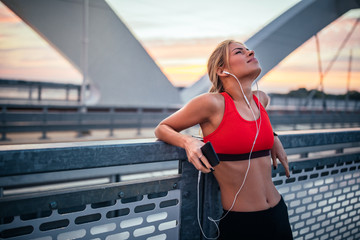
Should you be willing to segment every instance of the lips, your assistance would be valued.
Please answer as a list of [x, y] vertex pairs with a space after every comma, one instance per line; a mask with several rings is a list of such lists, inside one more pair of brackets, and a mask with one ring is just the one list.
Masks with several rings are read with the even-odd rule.
[[254, 61], [257, 61], [257, 59], [255, 58], [252, 58], [246, 62], [249, 63]]

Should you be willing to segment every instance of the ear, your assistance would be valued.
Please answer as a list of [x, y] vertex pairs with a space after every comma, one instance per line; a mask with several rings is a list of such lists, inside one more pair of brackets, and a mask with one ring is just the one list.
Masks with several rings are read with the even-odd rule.
[[223, 77], [229, 76], [228, 75], [222, 72], [226, 69], [222, 68], [218, 68], [217, 71], [217, 75]]

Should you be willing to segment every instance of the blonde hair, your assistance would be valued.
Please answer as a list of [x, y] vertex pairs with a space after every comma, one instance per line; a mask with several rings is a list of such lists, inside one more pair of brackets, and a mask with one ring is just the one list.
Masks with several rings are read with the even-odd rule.
[[231, 43], [238, 43], [242, 44], [242, 43], [232, 40], [226, 40], [217, 45], [217, 46], [210, 56], [208, 60], [207, 69], [209, 78], [212, 83], [212, 86], [209, 92], [224, 92], [225, 90], [221, 81], [217, 73], [218, 68], [222, 67], [227, 68], [229, 68], [229, 47]]

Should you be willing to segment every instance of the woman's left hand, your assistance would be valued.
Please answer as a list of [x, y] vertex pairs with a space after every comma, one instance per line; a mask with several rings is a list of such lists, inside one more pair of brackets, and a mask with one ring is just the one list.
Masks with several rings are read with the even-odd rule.
[[290, 177], [289, 165], [288, 162], [287, 155], [279, 138], [277, 137], [279, 136], [274, 136], [274, 144], [271, 150], [271, 157], [273, 161], [273, 165], [275, 170], [277, 167], [277, 158], [283, 166], [285, 170], [285, 173], [288, 178]]

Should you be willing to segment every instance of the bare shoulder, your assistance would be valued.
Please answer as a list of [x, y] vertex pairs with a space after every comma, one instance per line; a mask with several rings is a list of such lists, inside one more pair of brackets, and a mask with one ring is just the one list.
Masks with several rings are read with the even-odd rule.
[[222, 107], [224, 104], [223, 96], [221, 94], [217, 93], [205, 93], [196, 97], [189, 102], [189, 104], [193, 105], [197, 105], [207, 109], [210, 110], [215, 110]]
[[254, 94], [257, 96], [259, 96], [259, 99], [264, 108], [265, 108], [269, 105], [270, 101], [270, 98], [265, 92], [261, 91], [253, 91], [253, 95]]
[[181, 114], [181, 119], [185, 119], [190, 120], [195, 123], [203, 123], [211, 121], [212, 117], [223, 111], [224, 107], [224, 103], [223, 96], [218, 93], [206, 93], [198, 96], [189, 101], [178, 113], [177, 115]]

